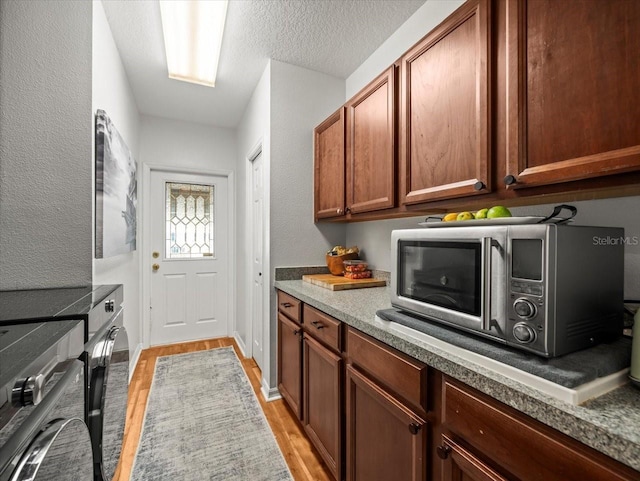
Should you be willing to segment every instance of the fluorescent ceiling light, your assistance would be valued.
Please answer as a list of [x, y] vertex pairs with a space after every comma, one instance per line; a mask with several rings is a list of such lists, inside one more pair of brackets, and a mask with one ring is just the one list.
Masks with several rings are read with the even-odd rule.
[[166, 53], [169, 78], [210, 86], [214, 87], [221, 47], [227, 8], [228, 0], [159, 0], [160, 6]]

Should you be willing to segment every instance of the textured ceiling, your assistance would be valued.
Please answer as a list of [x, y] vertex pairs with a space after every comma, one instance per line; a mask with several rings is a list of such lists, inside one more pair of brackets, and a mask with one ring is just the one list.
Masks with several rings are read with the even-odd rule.
[[169, 79], [167, 75], [158, 0], [103, 0], [104, 9], [141, 113], [151, 115], [228, 127], [237, 125], [269, 58], [343, 78], [347, 77], [423, 4], [426, 0], [230, 0], [215, 89]]

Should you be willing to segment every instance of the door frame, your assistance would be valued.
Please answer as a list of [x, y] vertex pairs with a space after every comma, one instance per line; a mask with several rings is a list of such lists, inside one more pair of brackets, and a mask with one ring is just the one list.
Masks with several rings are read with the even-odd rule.
[[235, 193], [235, 179], [233, 171], [182, 167], [174, 167], [142, 162], [142, 239], [139, 257], [139, 264], [141, 272], [141, 303], [143, 316], [142, 323], [142, 344], [144, 349], [150, 348], [150, 339], [151, 317], [150, 313], [151, 295], [151, 269], [152, 259], [150, 254], [151, 250], [151, 202], [150, 198], [151, 184], [151, 171], [157, 171], [170, 173], [197, 175], [210, 175], [222, 177], [226, 177], [228, 189], [227, 195], [228, 209], [228, 231], [227, 235], [228, 249], [229, 299], [228, 313], [229, 317], [227, 336], [236, 331], [236, 317], [235, 313], [236, 305], [236, 255], [235, 240], [236, 236]]

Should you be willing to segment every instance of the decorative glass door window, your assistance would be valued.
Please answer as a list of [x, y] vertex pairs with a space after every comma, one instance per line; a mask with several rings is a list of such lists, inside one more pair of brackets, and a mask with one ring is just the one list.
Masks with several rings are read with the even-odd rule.
[[183, 259], [209, 257], [213, 257], [215, 252], [214, 247], [214, 186], [193, 184], [175, 183], [166, 182], [166, 200], [165, 259]]

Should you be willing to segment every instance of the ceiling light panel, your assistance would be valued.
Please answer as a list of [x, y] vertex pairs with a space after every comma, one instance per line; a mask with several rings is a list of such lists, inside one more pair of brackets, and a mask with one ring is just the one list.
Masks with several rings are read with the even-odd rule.
[[159, 0], [167, 60], [168, 74], [170, 78], [203, 85], [214, 87], [221, 47], [228, 2], [228, 0]]

